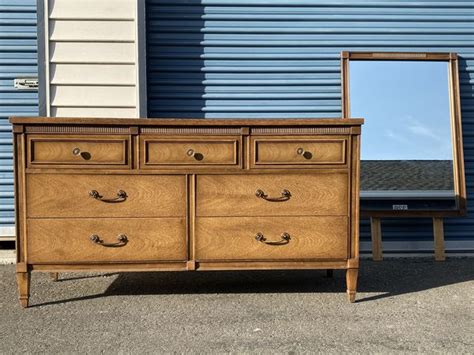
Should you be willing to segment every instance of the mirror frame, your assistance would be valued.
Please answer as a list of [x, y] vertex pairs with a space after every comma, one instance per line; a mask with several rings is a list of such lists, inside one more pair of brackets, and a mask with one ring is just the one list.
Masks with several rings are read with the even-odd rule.
[[[448, 63], [448, 69], [451, 133], [451, 141], [453, 148], [453, 163], [454, 185], [456, 209], [444, 210], [388, 210], [384, 211], [374, 210], [361, 210], [361, 215], [368, 217], [393, 217], [397, 216], [416, 217], [420, 216], [433, 217], [440, 217], [463, 216], [467, 214], [466, 195], [466, 191], [462, 134], [460, 94], [458, 57], [456, 53], [434, 53], [412, 52], [355, 52], [343, 51], [341, 54], [341, 77], [342, 99], [342, 115], [343, 119], [350, 119], [350, 107], [349, 86], [350, 74], [349, 69], [350, 61], [359, 60], [368, 61], [372, 60], [381, 61], [443, 61]], [[362, 133], [361, 140], [364, 137], [362, 128]]]

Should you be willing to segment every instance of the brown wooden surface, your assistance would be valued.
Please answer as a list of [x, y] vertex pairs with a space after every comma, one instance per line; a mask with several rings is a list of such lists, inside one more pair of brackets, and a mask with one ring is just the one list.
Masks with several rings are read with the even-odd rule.
[[[281, 260], [271, 261], [217, 261], [195, 262], [195, 271], [255, 270], [273, 270], [296, 269], [347, 269], [349, 264], [347, 260], [329, 260], [316, 259], [314, 260], [299, 260], [285, 261]], [[78, 264], [34, 264], [30, 265], [30, 272], [77, 272], [98, 272], [103, 271], [126, 272], [174, 271], [189, 271], [188, 266], [188, 262], [184, 261], [178, 262], [151, 262], [147, 263], [139, 262], [96, 263]]]
[[435, 61], [447, 61], [457, 57], [455, 53], [446, 53], [424, 52], [426, 53], [420, 52], [343, 52], [346, 53], [345, 57], [352, 60], [408, 60], [412, 61], [416, 60]]
[[[341, 215], [347, 215], [348, 209], [348, 176], [346, 171], [336, 171], [336, 172], [307, 175], [283, 174], [276, 175], [272, 174], [246, 176], [234, 175], [198, 175], [197, 180], [197, 216], [278, 216]], [[287, 190], [292, 194], [287, 201], [274, 202], [265, 200], [256, 196], [256, 191], [260, 189], [270, 197], [280, 197], [283, 190]]]
[[[29, 163], [33, 165], [43, 164], [60, 165], [126, 165], [128, 162], [128, 141], [127, 137], [119, 137], [115, 138], [111, 137], [92, 138], [84, 136], [68, 137], [61, 138], [52, 136], [29, 136], [28, 143]], [[81, 153], [77, 155], [73, 154], [73, 150], [79, 148]]]
[[208, 166], [175, 166], [174, 168], [168, 167], [162, 168], [122, 169], [100, 169], [86, 168], [82, 169], [72, 168], [61, 168], [57, 169], [53, 167], [43, 168], [29, 168], [25, 169], [26, 174], [44, 174], [42, 173], [55, 174], [82, 175], [86, 174], [105, 175], [131, 175], [135, 176], [142, 175], [175, 175], [179, 174], [186, 175], [192, 174], [197, 175], [255, 175], [274, 174], [278, 175], [290, 173], [305, 175], [311, 175], [315, 173], [325, 173], [339, 171], [348, 171], [346, 166], [326, 166], [308, 167], [300, 166], [292, 168], [283, 168], [249, 169], [245, 169], [239, 166], [222, 166], [218, 167]]
[[267, 261], [251, 261], [245, 260], [237, 261], [212, 261], [198, 262], [196, 271], [208, 271], [231, 270], [279, 270], [292, 269], [296, 270], [313, 269], [348, 269], [347, 261], [343, 260], [330, 260], [316, 259], [314, 260], [295, 260], [287, 261], [281, 260]]
[[[314, 259], [347, 259], [348, 242], [347, 227], [348, 217], [202, 217], [198, 217], [196, 221], [195, 243], [196, 247], [196, 257], [197, 261], [208, 260], [289, 260]], [[288, 244], [276, 245], [268, 245], [255, 239], [256, 233], [262, 233], [268, 241], [280, 241], [282, 233], [287, 233], [291, 236]]]
[[358, 269], [348, 269], [346, 272], [347, 295], [350, 303], [355, 303], [357, 285], [358, 273]]
[[[143, 142], [143, 166], [156, 165], [237, 165], [239, 161], [239, 138], [232, 139], [219, 137], [206, 137], [202, 139], [191, 138], [185, 139], [177, 137], [165, 139], [166, 138], [151, 138], [147, 136], [142, 138]], [[194, 153], [192, 156], [187, 154], [191, 149]]]
[[26, 263], [25, 254], [26, 254], [24, 249], [26, 244], [25, 240], [26, 236], [26, 198], [25, 175], [26, 158], [25, 139], [25, 135], [15, 133], [13, 136], [14, 160], [14, 188], [15, 218], [16, 258], [17, 267]]
[[158, 262], [154, 261], [146, 262], [134, 261], [132, 262], [122, 261], [120, 262], [113, 262], [109, 263], [101, 262], [77, 263], [72, 264], [56, 263], [33, 264], [29, 267], [31, 272], [104, 272], [108, 271], [113, 272], [140, 272], [163, 271], [187, 271], [187, 261], [160, 261]]
[[370, 217], [371, 231], [372, 253], [372, 257], [374, 261], [382, 261], [383, 259], [382, 242], [382, 237], [381, 220], [380, 218], [372, 217], [371, 219]]
[[[47, 174], [30, 174], [27, 179], [27, 217], [149, 217], [184, 217], [186, 206], [186, 193], [185, 176], [145, 175], [141, 176], [127, 175], [81, 175]], [[105, 198], [115, 198], [119, 190], [123, 190], [127, 195], [125, 201], [112, 203], [105, 202], [92, 198], [89, 194], [91, 190], [96, 190]]]
[[[323, 137], [305, 137], [295, 138], [296, 137], [263, 138], [255, 137], [251, 139], [252, 153], [252, 161], [254, 165], [309, 165], [338, 164], [342, 165], [346, 163], [345, 151], [346, 151], [346, 139], [330, 139]], [[306, 157], [302, 154], [298, 154], [298, 149], [302, 149], [307, 154]]]
[[[350, 237], [350, 262], [354, 268], [358, 268], [359, 256], [359, 233], [360, 213], [359, 209], [360, 205], [360, 135], [351, 136], [351, 140], [349, 146], [350, 176], [349, 191], [350, 189], [350, 207], [349, 211], [350, 221], [348, 233]], [[357, 266], [353, 265], [357, 262]]]
[[280, 119], [198, 119], [164, 118], [159, 119], [155, 118], [138, 119], [134, 118], [129, 119], [97, 118], [90, 118], [86, 117], [82, 118], [53, 117], [11, 117], [9, 121], [14, 124], [23, 125], [50, 125], [57, 126], [74, 124], [72, 125], [120, 126], [183, 126], [188, 127], [193, 126], [200, 127], [204, 126], [208, 127], [233, 126], [246, 126], [250, 127], [257, 126], [284, 126], [288, 127], [293, 126], [353, 126], [362, 125], [364, 121], [362, 118], [354, 118], [349, 121], [344, 119], [334, 118], [294, 119], [290, 118]]
[[461, 110], [460, 85], [459, 78], [459, 63], [457, 55], [453, 54], [449, 67], [450, 100], [451, 116], [451, 138], [454, 149], [453, 150], [454, 183], [458, 209], [461, 215], [467, 215], [467, 195], [465, 178], [464, 155]]
[[435, 256], [435, 260], [438, 261], [443, 261], [447, 258], [445, 257], [444, 234], [444, 223], [443, 218], [433, 218], [433, 228], [434, 240]]
[[30, 288], [30, 273], [26, 272], [18, 272], [16, 273], [18, 288], [20, 305], [25, 308], [28, 307], [29, 302]]
[[[272, 269], [358, 269], [358, 214], [359, 146], [360, 120], [138, 120], [15, 118], [14, 122], [17, 235], [17, 268], [21, 304], [28, 305], [29, 272], [36, 271], [57, 273], [71, 271], [138, 271]], [[290, 142], [309, 143], [309, 150], [320, 149], [320, 159], [345, 162], [341, 164], [328, 163], [303, 165], [288, 158], [287, 146]], [[267, 161], [283, 161], [260, 170], [253, 165], [252, 140], [257, 137], [268, 146]], [[77, 164], [69, 157], [70, 143], [87, 142], [81, 150], [89, 150], [94, 163]], [[126, 234], [128, 242], [123, 246], [109, 247], [93, 243], [89, 237], [96, 233], [103, 243], [115, 243], [119, 234]], [[268, 245], [254, 238], [260, 231], [269, 242], [279, 240], [283, 232], [289, 233], [290, 239], [287, 245]], [[96, 190], [102, 198], [113, 199], [121, 189], [126, 192], [126, 200], [118, 202], [105, 202], [89, 197], [90, 190]], [[279, 197], [284, 189], [290, 190], [290, 200], [277, 202], [269, 201], [256, 196], [257, 189], [263, 190], [266, 198]], [[188, 148], [204, 155], [203, 160], [193, 164], [186, 164]], [[47, 145], [39, 147], [40, 157], [32, 155], [31, 138]], [[114, 141], [122, 141], [120, 161]], [[30, 158], [39, 159], [44, 163], [29, 163]], [[153, 142], [146, 152], [144, 141]]]
[[[146, 219], [141, 218], [101, 219], [97, 218], [89, 219], [28, 219], [28, 259], [30, 263], [66, 263], [137, 261], [186, 260], [185, 221], [181, 218], [168, 218]], [[129, 241], [124, 247], [106, 247], [92, 243], [89, 238], [93, 233], [97, 235], [107, 243], [115, 243], [118, 235], [125, 234]]]
[[188, 175], [187, 180], [187, 235], [187, 244], [188, 248], [187, 253], [188, 261], [195, 263], [195, 252], [194, 254], [195, 246], [195, 227], [196, 205], [196, 175]]

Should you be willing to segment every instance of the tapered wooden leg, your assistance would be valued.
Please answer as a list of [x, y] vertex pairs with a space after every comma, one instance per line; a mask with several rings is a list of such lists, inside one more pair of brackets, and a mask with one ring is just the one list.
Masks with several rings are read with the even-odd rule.
[[19, 293], [19, 300], [22, 307], [24, 308], [28, 307], [29, 300], [30, 282], [30, 273], [28, 272], [17, 272], [16, 277], [17, 275], [17, 281]]
[[372, 250], [373, 260], [376, 261], [382, 261], [383, 259], [382, 244], [382, 239], [381, 222], [380, 218], [372, 218], [370, 219], [371, 223], [371, 230]]
[[57, 282], [59, 278], [59, 273], [55, 272], [51, 273], [50, 274], [51, 279], [55, 282]]
[[327, 269], [326, 271], [326, 275], [328, 278], [332, 278], [333, 276], [333, 269]]
[[435, 260], [438, 261], [444, 261], [445, 259], [444, 233], [444, 231], [443, 218], [435, 217], [433, 219], [434, 245], [435, 249]]
[[354, 303], [355, 301], [357, 285], [358, 271], [358, 269], [347, 269], [346, 274], [347, 294], [349, 302]]

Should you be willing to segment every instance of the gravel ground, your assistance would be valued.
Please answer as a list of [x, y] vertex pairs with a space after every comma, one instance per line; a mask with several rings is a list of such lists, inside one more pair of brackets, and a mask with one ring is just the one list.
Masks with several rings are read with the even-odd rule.
[[409, 353], [474, 354], [474, 258], [452, 258], [440, 263], [427, 259], [387, 259], [378, 263], [362, 259], [357, 303], [351, 305], [346, 301], [344, 273], [336, 270], [333, 278], [326, 278], [324, 271], [282, 271], [100, 274], [61, 274], [61, 282], [53, 283], [47, 274], [32, 274], [31, 308], [23, 310], [18, 305], [13, 265], [0, 266], [0, 353], [171, 353], [371, 353]]

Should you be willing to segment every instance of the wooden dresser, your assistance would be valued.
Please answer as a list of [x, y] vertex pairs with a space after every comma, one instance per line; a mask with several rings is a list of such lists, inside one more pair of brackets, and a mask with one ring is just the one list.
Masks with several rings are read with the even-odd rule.
[[94, 119], [53, 118], [12, 118], [15, 151], [17, 258], [17, 277], [21, 306], [28, 307], [30, 275], [32, 271], [56, 273], [66, 271], [169, 271], [281, 269], [346, 269], [347, 293], [352, 303], [355, 299], [358, 268], [359, 180], [359, 146], [361, 119], [269, 120]]

